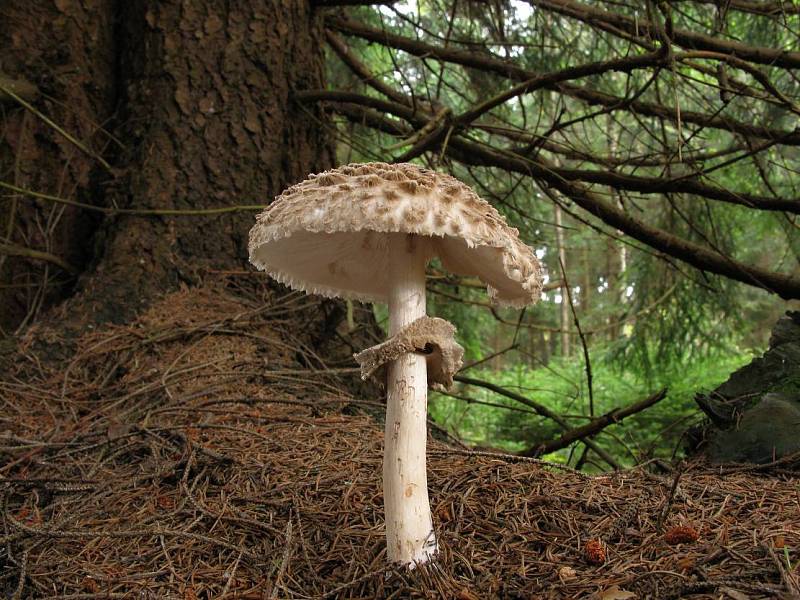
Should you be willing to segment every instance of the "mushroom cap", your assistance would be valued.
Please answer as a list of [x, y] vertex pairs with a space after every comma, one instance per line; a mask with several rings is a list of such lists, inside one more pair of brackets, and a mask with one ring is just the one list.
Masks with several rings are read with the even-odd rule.
[[249, 236], [249, 261], [279, 281], [295, 289], [330, 297], [350, 298], [366, 302], [387, 302], [389, 290], [388, 233], [427, 235], [429, 256], [438, 256], [447, 270], [456, 274], [477, 276], [486, 283], [490, 298], [498, 305], [520, 307], [536, 302], [540, 296], [542, 284], [542, 268], [533, 251], [519, 240], [517, 230], [509, 226], [492, 206], [455, 178], [410, 164], [365, 163], [348, 165], [316, 174], [286, 190], [258, 216]]

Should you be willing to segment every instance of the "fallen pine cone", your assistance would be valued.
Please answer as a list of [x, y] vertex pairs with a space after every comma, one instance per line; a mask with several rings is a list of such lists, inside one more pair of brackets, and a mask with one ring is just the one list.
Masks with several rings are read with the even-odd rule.
[[606, 550], [601, 540], [596, 538], [587, 541], [584, 547], [584, 551], [587, 562], [594, 565], [601, 565], [605, 563], [606, 557]]
[[100, 588], [96, 581], [90, 577], [87, 576], [83, 578], [82, 583], [84, 589], [91, 594], [98, 594], [100, 589]]
[[666, 532], [664, 538], [667, 543], [671, 545], [676, 545], [682, 543], [688, 543], [696, 541], [699, 537], [699, 534], [696, 529], [690, 526], [675, 526]]
[[456, 597], [456, 600], [479, 600], [477, 596], [467, 588], [465, 587], [461, 589]]

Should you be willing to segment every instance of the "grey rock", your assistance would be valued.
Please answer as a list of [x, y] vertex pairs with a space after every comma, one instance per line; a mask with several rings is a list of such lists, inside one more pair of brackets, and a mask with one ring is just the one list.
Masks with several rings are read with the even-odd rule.
[[769, 349], [760, 357], [733, 373], [727, 381], [708, 394], [699, 394], [694, 398], [709, 420], [705, 425], [689, 432], [690, 451], [705, 453], [713, 462], [746, 462], [763, 464], [785, 456], [800, 452], [800, 312], [789, 312], [776, 323], [771, 336]]
[[731, 429], [717, 431], [711, 438], [707, 450], [708, 457], [714, 462], [749, 462], [762, 464], [800, 451], [800, 403], [777, 394], [765, 394], [757, 405], [743, 413], [740, 422]]

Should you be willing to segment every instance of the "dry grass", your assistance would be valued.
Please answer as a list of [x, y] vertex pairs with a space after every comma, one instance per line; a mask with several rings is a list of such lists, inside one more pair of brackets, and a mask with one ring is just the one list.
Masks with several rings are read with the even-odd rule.
[[696, 465], [666, 478], [641, 469], [594, 477], [530, 460], [467, 451], [430, 441], [429, 478], [441, 554], [432, 567], [401, 573], [385, 568], [381, 484], [382, 428], [357, 407], [380, 405], [374, 400], [354, 400], [344, 389], [357, 369], [328, 369], [296, 332], [308, 300], [297, 294], [264, 302], [207, 289], [172, 295], [130, 327], [109, 327], [83, 337], [72, 360], [56, 369], [47, 367], [32, 349], [37, 331], [21, 346], [15, 365], [0, 383], [0, 500], [2, 511], [0, 588], [7, 598], [374, 598], [378, 597], [481, 598], [788, 598], [798, 594], [800, 550], [800, 489], [790, 470], [798, 461], [785, 461], [759, 472], [734, 467], [721, 474]]

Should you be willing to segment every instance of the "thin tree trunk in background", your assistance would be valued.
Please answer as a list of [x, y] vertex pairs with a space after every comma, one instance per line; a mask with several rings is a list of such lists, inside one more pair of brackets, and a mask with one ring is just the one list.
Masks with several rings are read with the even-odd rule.
[[[581, 254], [583, 266], [581, 277], [580, 304], [580, 311], [581, 315], [590, 316], [592, 307], [594, 306], [593, 297], [595, 293], [594, 284], [595, 279], [594, 266], [590, 252], [588, 242], [583, 242], [581, 249]], [[584, 334], [587, 346], [589, 346], [592, 336], [591, 331]], [[582, 326], [585, 330], [590, 324], [586, 323]]]
[[[621, 333], [618, 324], [620, 320], [624, 315], [624, 307], [626, 302], [624, 273], [626, 269], [627, 258], [625, 245], [616, 239], [608, 238], [606, 242], [606, 261], [608, 277], [605, 293], [609, 309], [605, 320], [609, 325], [606, 337], [610, 341], [617, 339]], [[616, 203], [621, 207], [621, 202], [617, 198]], [[616, 233], [621, 236], [621, 231]]]
[[549, 348], [548, 357], [559, 355], [560, 351], [560, 337], [556, 336], [554, 332], [549, 332], [546, 334], [546, 338]]
[[[607, 238], [607, 270], [608, 276], [606, 293], [611, 300], [607, 321], [613, 325], [609, 328], [607, 336], [610, 341], [617, 339], [620, 334], [619, 328], [616, 324], [625, 312], [616, 308], [624, 306], [625, 296], [624, 274], [627, 260], [625, 244], [612, 238]], [[608, 115], [606, 119], [607, 142], [610, 156], [616, 157], [619, 143], [619, 131], [615, 119]], [[621, 197], [618, 191], [611, 186], [608, 190], [618, 208], [623, 209]], [[616, 234], [621, 238], [625, 234], [617, 229]]]
[[[492, 339], [491, 343], [493, 348], [500, 348], [502, 344], [501, 338], [503, 333], [499, 324], [495, 323], [493, 328]], [[491, 360], [490, 363], [491, 369], [495, 371], [500, 371], [503, 367], [503, 355], [498, 355]]]
[[[569, 333], [570, 313], [567, 290], [564, 284], [560, 289], [561, 296], [560, 311], [560, 328], [561, 356], [566, 357], [570, 356], [570, 338]], [[561, 267], [565, 272], [567, 269], [567, 259], [564, 238], [561, 207], [554, 203], [556, 230], [556, 237], [557, 249]], [[562, 281], [566, 281], [566, 277], [562, 277]]]
[[[619, 328], [616, 324], [618, 323], [620, 316], [619, 308], [621, 300], [624, 296], [624, 290], [621, 286], [623, 269], [624, 249], [621, 244], [612, 238], [607, 238], [605, 252], [606, 256], [606, 267], [608, 276], [607, 281], [607, 287], [604, 292], [607, 299], [608, 310], [606, 316], [606, 321], [609, 326], [607, 333], [607, 337], [610, 341], [616, 339], [619, 334]], [[622, 250], [622, 257], [620, 250]]]
[[797, 226], [794, 222], [790, 222], [784, 215], [775, 218], [777, 218], [786, 237], [787, 243], [798, 266], [800, 266], [800, 235], [798, 231]]
[[547, 332], [539, 330], [530, 330], [529, 339], [530, 339], [529, 350], [528, 365], [533, 368], [548, 364], [551, 352], [548, 335]]

